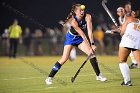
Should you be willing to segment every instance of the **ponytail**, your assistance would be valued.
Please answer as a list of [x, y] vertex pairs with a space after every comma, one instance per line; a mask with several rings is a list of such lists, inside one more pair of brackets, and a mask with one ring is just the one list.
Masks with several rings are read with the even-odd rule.
[[64, 22], [65, 25], [69, 20], [70, 18], [71, 20], [72, 16], [75, 16], [75, 12], [74, 12], [76, 8], [77, 7], [82, 5], [80, 4], [74, 4], [72, 7], [71, 11], [68, 15], [65, 21]]

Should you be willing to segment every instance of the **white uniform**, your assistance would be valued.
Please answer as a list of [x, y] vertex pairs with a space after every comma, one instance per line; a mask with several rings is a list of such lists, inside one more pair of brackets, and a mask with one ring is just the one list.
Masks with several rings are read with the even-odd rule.
[[120, 47], [124, 47], [136, 49], [140, 50], [140, 30], [137, 26], [137, 29], [134, 29], [134, 25], [138, 24], [136, 25], [140, 26], [140, 19], [138, 23], [134, 22], [129, 23], [126, 28], [126, 30], [123, 36], [122, 37], [120, 44]]

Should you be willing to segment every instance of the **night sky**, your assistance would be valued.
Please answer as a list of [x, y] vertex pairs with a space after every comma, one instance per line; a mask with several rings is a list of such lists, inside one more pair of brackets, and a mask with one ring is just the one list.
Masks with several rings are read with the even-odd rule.
[[[0, 34], [2, 33], [4, 29], [9, 27], [15, 17], [16, 18], [19, 20], [19, 24], [21, 25], [24, 30], [25, 27], [29, 27], [33, 30], [39, 28], [43, 30], [44, 30], [45, 27], [49, 27], [51, 28], [58, 27], [60, 26], [58, 23], [59, 20], [65, 20], [65, 19], [70, 11], [72, 4], [77, 3], [85, 4], [86, 6], [86, 10], [93, 14], [97, 16], [101, 12], [105, 15], [103, 16], [108, 16], [104, 9], [102, 8], [101, 1], [103, 0], [0, 0]], [[108, 8], [115, 12], [116, 12], [117, 7], [122, 5], [127, 1], [125, 0], [108, 0], [108, 2], [107, 4]], [[138, 10], [140, 6], [140, 0], [130, 0], [132, 3], [132, 9], [134, 10]], [[94, 22], [94, 19], [93, 20]]]

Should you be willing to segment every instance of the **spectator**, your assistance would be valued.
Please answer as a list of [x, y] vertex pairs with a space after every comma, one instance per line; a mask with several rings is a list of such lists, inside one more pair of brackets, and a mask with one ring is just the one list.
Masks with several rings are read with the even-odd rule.
[[99, 25], [97, 28], [93, 33], [95, 39], [98, 47], [99, 44], [100, 49], [99, 47], [100, 51], [99, 50], [100, 54], [105, 54], [104, 49], [104, 41], [103, 43], [104, 36], [104, 32], [103, 32], [101, 27]]
[[42, 42], [43, 34], [41, 30], [40, 29], [36, 29], [35, 32], [34, 37], [35, 41], [34, 44], [35, 42], [34, 46], [35, 50], [35, 55], [43, 55]]
[[31, 33], [29, 28], [27, 28], [29, 27], [25, 28], [25, 32], [23, 36], [23, 43], [25, 47], [25, 55], [30, 56], [28, 55], [32, 55], [32, 50], [31, 52], [32, 46], [32, 38]]
[[57, 47], [57, 42], [58, 42], [55, 30], [54, 30], [50, 28], [47, 29], [50, 35], [50, 42], [51, 48], [50, 46], [51, 54], [53, 54], [57, 55], [58, 54], [57, 50], [58, 51], [57, 49], [58, 45]]
[[9, 40], [8, 36], [9, 38], [8, 29], [5, 29], [3, 34], [2, 35], [2, 49], [5, 56], [7, 56], [9, 53]]
[[18, 25], [18, 20], [16, 19], [15, 18], [13, 23], [9, 28], [9, 36], [10, 42], [9, 55], [10, 59], [12, 56], [12, 58], [16, 58], [17, 51], [19, 40], [20, 39], [21, 39], [22, 30], [20, 25]]
[[[113, 54], [117, 54], [117, 52], [119, 48], [119, 44], [121, 40], [121, 37], [119, 33], [116, 33], [111, 35], [112, 39], [112, 47], [113, 45], [112, 49], [113, 51], [112, 52]], [[113, 24], [112, 23], [111, 28], [112, 30], [116, 30], [116, 26]]]

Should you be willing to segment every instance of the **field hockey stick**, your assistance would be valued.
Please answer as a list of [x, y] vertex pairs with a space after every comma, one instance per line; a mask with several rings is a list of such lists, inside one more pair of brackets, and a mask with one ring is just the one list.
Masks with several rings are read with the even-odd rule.
[[107, 30], [104, 32], [108, 34], [115, 33], [120, 33], [116, 30], [118, 29], [114, 30]]
[[117, 28], [119, 29], [119, 26], [115, 19], [112, 15], [111, 13], [105, 4], [106, 2], [107, 4], [107, 0], [103, 0], [102, 3], [102, 5], [105, 10], [108, 14], [111, 19]]
[[82, 64], [78, 70], [75, 74], [71, 79], [72, 84], [73, 83], [81, 70], [83, 67], [93, 54], [94, 53], [90, 53], [90, 54]]

